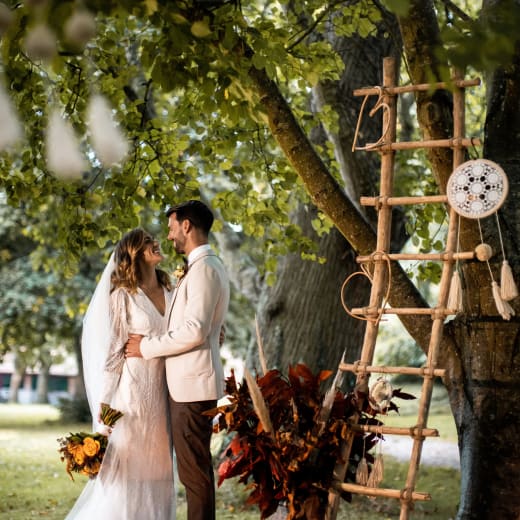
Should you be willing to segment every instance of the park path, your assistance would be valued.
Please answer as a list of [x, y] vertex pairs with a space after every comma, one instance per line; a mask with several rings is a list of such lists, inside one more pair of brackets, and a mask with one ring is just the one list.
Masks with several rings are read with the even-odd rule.
[[[432, 438], [427, 438], [424, 442], [422, 448], [421, 465], [446, 467], [460, 469], [460, 460], [458, 448], [456, 443], [440, 439]], [[413, 441], [411, 437], [391, 436], [386, 435], [382, 446], [383, 454], [393, 457], [401, 462], [409, 462]]]

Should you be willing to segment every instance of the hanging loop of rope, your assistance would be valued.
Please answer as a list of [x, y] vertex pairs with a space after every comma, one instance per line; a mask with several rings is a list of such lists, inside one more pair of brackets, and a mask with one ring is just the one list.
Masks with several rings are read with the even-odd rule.
[[362, 316], [354, 314], [348, 307], [345, 301], [345, 289], [353, 277], [358, 276], [365, 276], [373, 285], [373, 275], [366, 266], [365, 264], [361, 264], [361, 271], [357, 271], [350, 274], [345, 280], [342, 285], [340, 294], [342, 306], [348, 315], [356, 319], [363, 321], [369, 321], [377, 325], [382, 320], [383, 310], [388, 302], [391, 288], [391, 261], [387, 253], [379, 251], [375, 251], [371, 255], [372, 260], [369, 263], [373, 265], [377, 260], [376, 259], [379, 255], [386, 263], [388, 271], [388, 279], [387, 288], [377, 317], [375, 318], [368, 316]]
[[[364, 146], [357, 146], [358, 136], [364, 110], [370, 94], [366, 94], [364, 98], [359, 113], [354, 136], [352, 148], [353, 152], [357, 150], [367, 150], [376, 148], [384, 143], [384, 141], [390, 126], [390, 118], [387, 118], [386, 123], [381, 136], [376, 143], [368, 143]], [[376, 112], [381, 108], [389, 112], [390, 108], [387, 103], [383, 102], [384, 88], [380, 86], [375, 87], [379, 92], [379, 96], [374, 106], [369, 112], [369, 116], [373, 117]]]

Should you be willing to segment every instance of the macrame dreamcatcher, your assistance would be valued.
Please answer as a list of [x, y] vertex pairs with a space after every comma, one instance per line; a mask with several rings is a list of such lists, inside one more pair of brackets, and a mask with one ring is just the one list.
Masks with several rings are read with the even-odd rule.
[[[512, 270], [506, 258], [500, 225], [497, 212], [507, 197], [509, 185], [506, 174], [498, 164], [485, 159], [477, 159], [465, 162], [456, 168], [451, 175], [447, 184], [447, 194], [448, 202], [459, 217], [458, 229], [460, 229], [460, 217], [477, 220], [481, 242], [475, 249], [476, 257], [487, 264], [491, 279], [493, 297], [498, 311], [504, 319], [508, 320], [515, 314], [513, 308], [507, 303], [518, 295], [518, 290], [512, 275]], [[495, 214], [503, 261], [502, 264], [500, 285], [495, 280], [488, 260], [493, 256], [492, 247], [484, 243], [480, 219]], [[458, 311], [462, 311], [462, 292], [457, 260], [451, 282], [447, 308]], [[459, 246], [459, 239], [457, 235], [457, 250]]]

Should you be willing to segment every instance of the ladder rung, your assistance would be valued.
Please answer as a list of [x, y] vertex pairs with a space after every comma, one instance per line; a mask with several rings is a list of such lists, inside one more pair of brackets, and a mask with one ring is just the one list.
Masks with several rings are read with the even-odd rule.
[[458, 313], [456, 310], [433, 308], [380, 308], [376, 309], [375, 307], [365, 307], [361, 308], [354, 308], [350, 310], [351, 314], [357, 315], [377, 317], [380, 313], [385, 314], [408, 315], [435, 315], [439, 314], [447, 316]]
[[441, 89], [450, 89], [454, 86], [461, 88], [475, 86], [477, 86], [481, 84], [480, 78], [468, 79], [470, 80], [460, 79], [455, 79], [449, 82], [444, 82], [426, 83], [413, 85], [409, 85], [389, 87], [362, 87], [353, 91], [354, 96], [375, 95], [381, 95], [382, 92], [392, 95], [409, 92], [426, 91], [431, 91]]
[[409, 205], [427, 203], [445, 203], [449, 200], [446, 195], [434, 195], [430, 196], [413, 196], [391, 197], [382, 197], [378, 196], [374, 197], [361, 197], [360, 200], [361, 205], [366, 206], [379, 206], [377, 207], [388, 205], [388, 206], [399, 205]]
[[438, 148], [455, 148], [462, 147], [467, 148], [481, 145], [481, 140], [478, 138], [449, 138], [447, 139], [430, 140], [420, 141], [409, 141], [389, 143], [373, 144], [367, 144], [363, 149], [366, 151], [381, 151], [404, 150], [419, 149], [423, 148], [427, 149]]
[[343, 371], [349, 371], [357, 374], [366, 372], [371, 373], [377, 373], [400, 374], [406, 375], [429, 376], [434, 376], [443, 377], [446, 371], [445, 369], [422, 367], [404, 367], [395, 366], [391, 367], [385, 366], [365, 366], [360, 363], [349, 364], [345, 363], [339, 363], [339, 369]]
[[370, 255], [365, 255], [356, 257], [356, 261], [359, 263], [374, 262], [386, 260], [422, 260], [443, 261], [470, 260], [475, 257], [475, 251], [469, 251], [467, 252], [453, 252], [412, 254], [404, 253], [393, 253], [389, 254], [377, 252]]
[[407, 490], [403, 490], [379, 488], [370, 488], [368, 487], [350, 483], [338, 483], [334, 486], [339, 490], [340, 489], [348, 492], [370, 496], [375, 496], [392, 498], [416, 501], [427, 501], [431, 500], [431, 495], [428, 493], [411, 491], [411, 493]]
[[351, 429], [357, 432], [366, 432], [382, 434], [394, 435], [409, 436], [413, 438], [432, 437], [438, 437], [439, 433], [437, 429], [429, 428], [423, 428], [421, 429], [416, 426], [408, 427], [410, 428], [402, 427], [383, 426], [362, 424], [356, 424], [348, 423]]

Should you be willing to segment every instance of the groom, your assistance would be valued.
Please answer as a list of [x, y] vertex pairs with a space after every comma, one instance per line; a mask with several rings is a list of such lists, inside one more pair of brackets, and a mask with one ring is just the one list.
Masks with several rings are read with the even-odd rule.
[[202, 413], [215, 407], [218, 399], [224, 395], [224, 375], [219, 353], [219, 338], [229, 301], [229, 280], [223, 264], [208, 245], [208, 235], [214, 219], [211, 210], [199, 200], [191, 200], [170, 208], [167, 212], [169, 232], [168, 239], [172, 241], [177, 253], [187, 255], [188, 271], [178, 283], [168, 313], [168, 332], [156, 337], [130, 336], [125, 348], [127, 357], [142, 357], [146, 359], [165, 357], [166, 373], [170, 397], [170, 405], [173, 441], [177, 459], [179, 477], [186, 489], [188, 512], [188, 520], [215, 520], [215, 494], [214, 475], [210, 450], [210, 440], [212, 432], [212, 419]]

